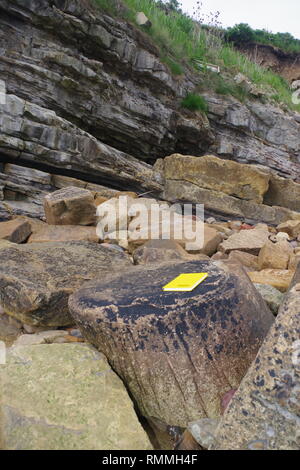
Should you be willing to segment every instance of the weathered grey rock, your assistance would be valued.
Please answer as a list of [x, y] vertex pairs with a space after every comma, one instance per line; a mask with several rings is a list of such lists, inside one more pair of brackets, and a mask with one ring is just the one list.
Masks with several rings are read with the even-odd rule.
[[265, 301], [274, 315], [277, 315], [279, 308], [280, 307], [282, 303], [284, 298], [284, 294], [274, 287], [270, 285], [260, 284], [255, 283], [254, 285]]
[[[300, 124], [295, 118], [294, 113], [284, 111], [274, 105], [253, 100], [242, 103], [230, 96], [219, 96], [207, 91], [203, 95], [208, 103], [210, 124], [216, 135], [216, 141], [209, 149], [223, 157], [232, 159], [241, 163], [250, 163], [254, 162], [277, 171], [281, 176], [299, 180], [300, 168], [298, 157]], [[271, 200], [266, 204], [284, 205]], [[291, 200], [288, 195], [286, 200]]]
[[248, 449], [271, 450], [299, 450], [300, 444], [300, 407], [299, 392], [300, 370], [300, 342], [299, 338], [300, 320], [300, 270], [298, 269], [290, 289], [276, 319], [260, 349], [255, 360], [249, 369], [238, 390], [230, 403], [226, 412], [216, 432], [216, 444], [211, 448], [218, 449]]
[[[153, 265], [146, 267], [138, 266], [127, 272], [125, 276], [116, 276], [104, 282], [95, 282], [75, 293], [69, 300], [70, 311], [84, 337], [106, 355], [111, 365], [125, 382], [143, 415], [160, 421], [162, 426], [168, 425], [186, 427], [189, 422], [202, 417], [217, 417], [221, 412], [222, 397], [230, 390], [237, 387], [256, 353], [273, 320], [273, 316], [243, 272], [233, 273], [204, 260], [185, 263]], [[192, 292], [163, 292], [162, 287], [182, 272], [209, 272], [208, 278]]]
[[0, 301], [5, 312], [27, 324], [35, 326], [63, 326], [72, 324], [67, 304], [69, 295], [82, 285], [83, 283], [96, 277], [101, 278], [115, 270], [119, 272], [126, 269], [131, 263], [125, 254], [106, 249], [97, 244], [88, 242], [52, 242], [10, 246], [1, 250], [0, 279]]
[[152, 448], [147, 436], [138, 420], [131, 401], [122, 382], [112, 370], [104, 356], [90, 346], [81, 344], [53, 344], [17, 347], [11, 348], [7, 355], [7, 364], [1, 367], [0, 432], [0, 448], [10, 450], [147, 450]]

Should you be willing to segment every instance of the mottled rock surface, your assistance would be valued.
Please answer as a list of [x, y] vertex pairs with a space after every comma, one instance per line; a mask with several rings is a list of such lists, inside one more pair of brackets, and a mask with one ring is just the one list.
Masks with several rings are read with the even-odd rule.
[[266, 302], [270, 309], [273, 313], [276, 316], [282, 303], [284, 298], [284, 293], [281, 292], [277, 289], [271, 285], [259, 284], [254, 284], [255, 287], [261, 295]]
[[[246, 276], [241, 272], [234, 274], [210, 262], [196, 261], [187, 263], [168, 264], [135, 267], [123, 276], [114, 277], [103, 282], [94, 282], [76, 292], [69, 300], [70, 312], [85, 337], [108, 357], [109, 362], [126, 384], [144, 416], [158, 420], [166, 425], [186, 427], [188, 422], [204, 417], [217, 417], [221, 412], [221, 403], [223, 395], [230, 390], [237, 387], [254, 357], [273, 320], [273, 316]], [[192, 292], [164, 292], [161, 287], [183, 272], [209, 272], [209, 277]]]
[[271, 450], [300, 450], [300, 399], [299, 392], [300, 370], [300, 342], [299, 338], [300, 324], [300, 270], [298, 269], [290, 289], [276, 319], [260, 349], [255, 360], [249, 369], [238, 390], [231, 402], [216, 432], [216, 444], [212, 447], [216, 449], [248, 449]]
[[106, 249], [97, 244], [88, 242], [52, 242], [10, 246], [1, 250], [0, 278], [0, 301], [5, 312], [27, 324], [38, 326], [64, 326], [72, 323], [68, 308], [68, 296], [85, 282], [95, 278], [104, 278], [107, 274], [115, 271], [119, 272], [125, 270], [131, 265], [128, 257], [122, 253]]
[[148, 450], [152, 448], [147, 436], [138, 420], [131, 401], [122, 382], [112, 370], [104, 356], [88, 345], [53, 344], [15, 347], [8, 352], [6, 365], [0, 368], [2, 391], [0, 401], [0, 448], [10, 450]]

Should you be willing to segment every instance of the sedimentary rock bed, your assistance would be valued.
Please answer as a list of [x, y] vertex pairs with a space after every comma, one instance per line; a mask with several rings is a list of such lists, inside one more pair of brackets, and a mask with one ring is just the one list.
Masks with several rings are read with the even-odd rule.
[[[187, 263], [154, 265], [150, 268], [137, 267], [122, 276], [118, 276], [103, 282], [96, 282], [76, 292], [69, 300], [70, 312], [86, 338], [106, 355], [111, 365], [124, 381], [144, 416], [160, 420], [165, 424], [185, 427], [189, 421], [207, 416], [214, 417], [220, 415], [222, 397], [229, 391], [237, 387], [254, 357], [273, 320], [272, 314], [247, 277], [240, 273], [234, 274], [205, 260]], [[208, 278], [192, 292], [163, 292], [162, 286], [183, 272], [209, 272]]]

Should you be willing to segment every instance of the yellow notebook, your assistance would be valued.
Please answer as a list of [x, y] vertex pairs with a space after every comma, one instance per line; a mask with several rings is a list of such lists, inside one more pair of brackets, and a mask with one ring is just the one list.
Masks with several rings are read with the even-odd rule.
[[181, 274], [169, 283], [163, 287], [164, 292], [165, 291], [191, 291], [194, 289], [202, 282], [207, 278], [208, 274], [209, 273], [187, 273], [185, 274]]

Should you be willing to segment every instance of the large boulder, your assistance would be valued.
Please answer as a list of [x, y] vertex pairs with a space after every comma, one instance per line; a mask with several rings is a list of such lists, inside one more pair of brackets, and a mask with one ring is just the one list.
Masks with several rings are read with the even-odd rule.
[[38, 326], [64, 326], [72, 323], [68, 309], [68, 297], [75, 290], [81, 287], [83, 283], [96, 277], [103, 279], [107, 274], [115, 271], [119, 272], [131, 265], [129, 258], [125, 254], [104, 248], [97, 244], [88, 242], [55, 242], [51, 243], [35, 243], [24, 245], [9, 245], [1, 250], [0, 279], [0, 302], [5, 312], [27, 324]]
[[272, 450], [300, 450], [300, 405], [299, 394], [300, 372], [300, 342], [299, 338], [300, 324], [300, 269], [298, 268], [291, 287], [275, 321], [261, 347], [255, 360], [249, 369], [238, 390], [231, 401], [223, 418], [220, 423], [215, 436], [216, 440], [211, 448], [218, 449], [232, 449], [236, 450], [249, 449]]
[[[252, 361], [273, 320], [272, 314], [245, 274], [240, 271], [232, 273], [226, 268], [207, 261], [194, 261], [186, 263], [168, 264], [135, 267], [122, 276], [115, 276], [102, 282], [94, 282], [74, 293], [69, 300], [69, 306], [72, 316], [85, 337], [108, 357], [109, 362], [128, 387], [142, 414], [149, 419], [159, 421], [163, 427], [168, 425], [186, 427], [187, 423], [202, 417], [217, 417], [221, 412], [221, 404], [224, 394], [237, 387]], [[163, 292], [162, 287], [181, 273], [208, 272], [208, 278], [192, 292]]]
[[6, 365], [1, 367], [0, 373], [2, 389], [0, 401], [0, 448], [8, 450], [151, 450], [151, 444], [136, 415], [132, 403], [122, 382], [112, 370], [104, 356], [88, 345], [80, 344], [44, 344], [40, 345], [14, 347], [8, 352]]
[[74, 187], [67, 187], [49, 194], [44, 199], [44, 207], [47, 223], [53, 225], [90, 225], [96, 223], [96, 207], [94, 202], [94, 198], [91, 192], [85, 189]]
[[245, 252], [249, 253], [253, 255], [258, 255], [261, 249], [265, 244], [268, 240], [270, 234], [267, 227], [260, 227], [252, 230], [244, 230], [234, 234], [230, 236], [227, 240], [223, 241], [219, 247], [220, 251], [226, 254], [236, 250]]
[[269, 185], [270, 174], [255, 165], [242, 164], [229, 160], [225, 160], [211, 155], [207, 155], [202, 157], [187, 156], [175, 154], [165, 158], [164, 163], [164, 175], [166, 180], [176, 180], [190, 182], [202, 188], [217, 191], [235, 197], [251, 201], [262, 204], [264, 195], [268, 189]]

